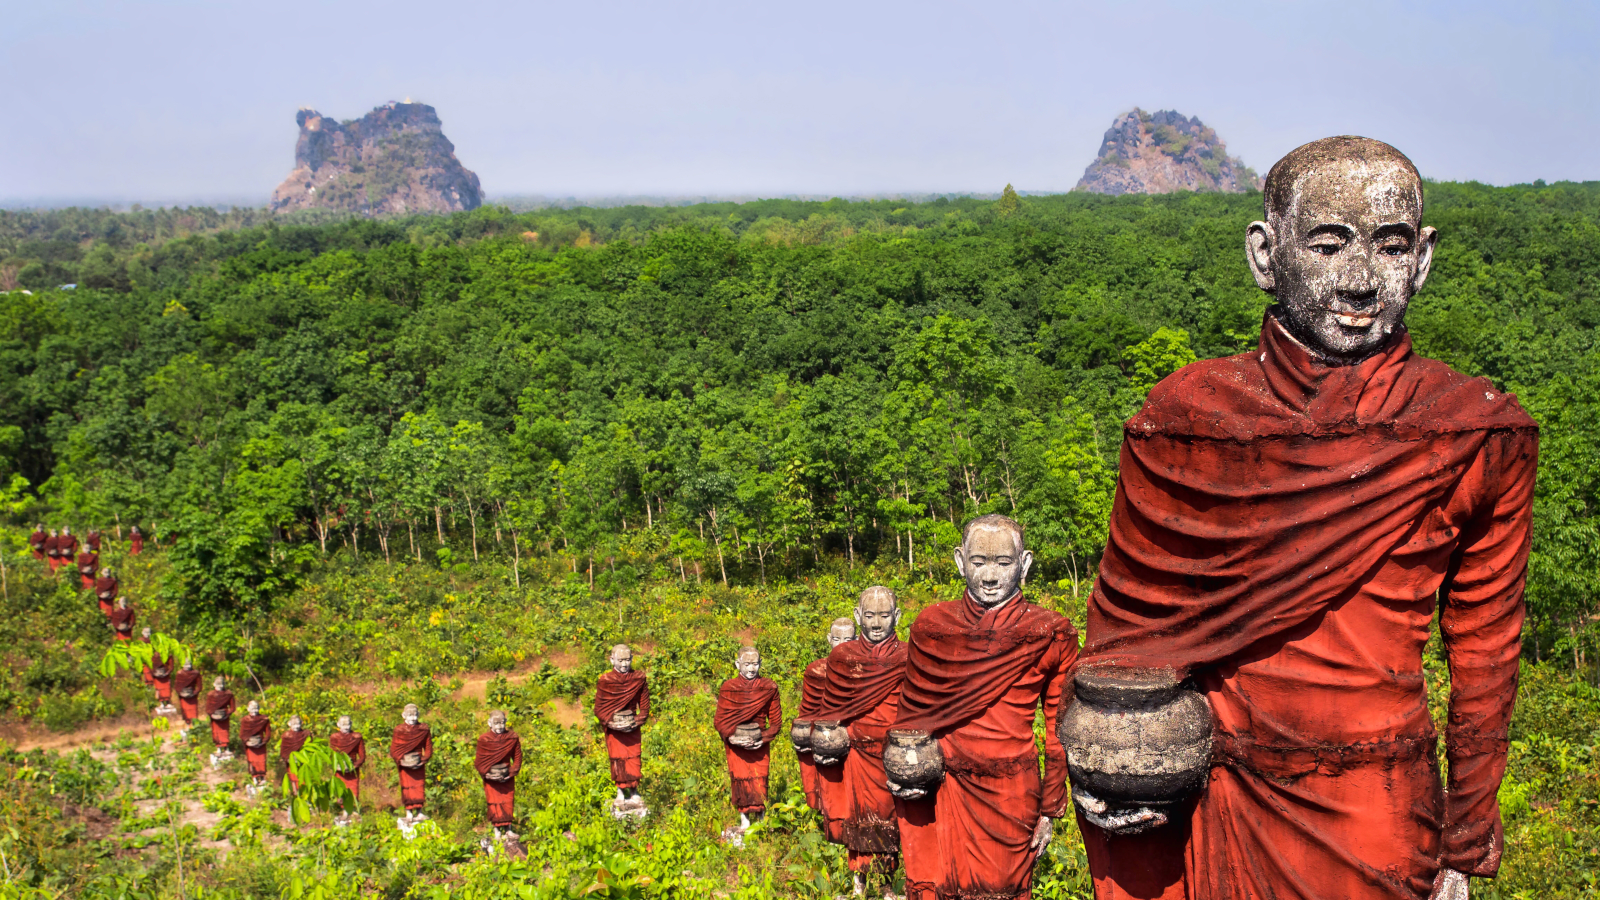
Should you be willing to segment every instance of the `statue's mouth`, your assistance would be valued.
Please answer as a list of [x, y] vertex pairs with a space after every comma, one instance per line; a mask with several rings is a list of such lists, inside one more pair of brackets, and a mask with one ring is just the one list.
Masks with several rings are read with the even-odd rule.
[[1360, 310], [1347, 310], [1338, 308], [1337, 305], [1330, 306], [1330, 311], [1337, 322], [1344, 327], [1365, 329], [1370, 327], [1376, 322], [1385, 307], [1381, 301], [1368, 308]]

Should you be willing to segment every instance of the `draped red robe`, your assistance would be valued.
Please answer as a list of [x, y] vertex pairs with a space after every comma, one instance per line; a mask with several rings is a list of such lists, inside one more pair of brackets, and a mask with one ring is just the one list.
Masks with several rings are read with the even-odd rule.
[[131, 537], [130, 542], [129, 555], [140, 555], [143, 549], [144, 539], [143, 535], [139, 533], [134, 533]]
[[93, 590], [96, 578], [96, 573], [99, 563], [99, 554], [93, 548], [88, 548], [83, 552], [77, 555], [75, 563], [84, 590]]
[[[801, 702], [796, 720], [814, 720], [826, 690], [826, 656], [809, 664], [802, 672]], [[796, 750], [797, 758], [800, 768], [802, 785], [808, 806], [822, 813], [818, 777], [818, 770], [810, 749]]]
[[841, 766], [843, 789], [842, 841], [848, 851], [849, 868], [860, 873], [869, 870], [892, 872], [898, 865], [900, 841], [894, 796], [889, 793], [883, 763], [884, 744], [888, 729], [895, 723], [907, 659], [908, 646], [893, 634], [875, 645], [861, 637], [838, 645], [827, 658], [825, 695], [816, 719], [844, 723], [850, 738], [850, 749]]
[[114, 603], [118, 596], [120, 585], [118, 579], [112, 576], [95, 578], [93, 589], [100, 608], [103, 614], [109, 616], [115, 607]]
[[173, 677], [173, 683], [178, 695], [180, 711], [186, 723], [193, 721], [198, 715], [199, 690], [201, 683], [201, 675], [198, 670], [188, 669], [179, 669]]
[[[770, 743], [783, 727], [783, 716], [778, 688], [772, 680], [764, 677], [752, 679], [736, 676], [720, 685], [713, 725], [724, 741], [731, 784], [732, 804], [742, 813], [762, 812], [766, 808], [770, 760]], [[762, 728], [762, 746], [754, 750], [726, 743], [740, 725], [751, 721]]]
[[49, 537], [47, 533], [41, 530], [37, 530], [29, 534], [28, 543], [35, 558], [41, 560], [47, 559], [46, 548]]
[[[257, 714], [243, 717], [240, 723], [240, 736], [245, 752], [248, 771], [252, 777], [264, 777], [266, 773], [266, 761], [267, 747], [273, 734], [268, 716]], [[259, 739], [259, 746], [252, 746], [252, 738]]]
[[89, 549], [97, 554], [101, 550], [102, 534], [97, 531], [89, 531], [85, 537], [85, 541]]
[[174, 658], [164, 657], [155, 652], [152, 656], [151, 673], [151, 684], [155, 689], [159, 704], [166, 704], [170, 702], [172, 690]]
[[[605, 733], [612, 780], [618, 788], [636, 789], [642, 776], [642, 727], [648, 717], [650, 705], [647, 679], [644, 673], [633, 671], [622, 673], [608, 671], [599, 676], [594, 704], [594, 712]], [[635, 710], [638, 727], [628, 732], [613, 732], [607, 725], [613, 716], [624, 710]]]
[[[474, 768], [483, 779], [484, 788], [490, 822], [495, 827], [510, 827], [514, 820], [515, 778], [521, 769], [523, 758], [520, 737], [509, 729], [502, 733], [486, 732], [477, 739], [474, 761]], [[487, 776], [491, 769], [500, 764], [508, 764], [511, 777], [504, 781], [491, 781]]]
[[350, 790], [355, 800], [359, 802], [360, 792], [360, 778], [361, 770], [367, 758], [364, 737], [358, 732], [335, 731], [329, 738], [330, 747], [335, 751], [346, 754], [350, 759], [348, 768], [337, 768], [336, 773], [340, 779]]
[[48, 535], [42, 545], [42, 549], [46, 555], [47, 564], [52, 575], [61, 564], [61, 539], [59, 535]]
[[125, 608], [113, 608], [110, 613], [110, 622], [113, 628], [116, 639], [125, 641], [131, 640], [136, 622], [136, 611], [130, 606]]
[[[236, 708], [235, 698], [232, 692], [227, 690], [212, 690], [206, 695], [204, 708], [211, 727], [214, 746], [220, 750], [226, 749], [230, 742], [230, 724], [231, 716]], [[215, 712], [224, 712], [223, 717], [219, 719], [211, 717]]]
[[[402, 804], [406, 810], [420, 810], [424, 807], [425, 767], [434, 754], [430, 727], [424, 723], [408, 724], [401, 722], [394, 730], [389, 751], [390, 758], [397, 764], [401, 789]], [[409, 753], [419, 753], [422, 764], [413, 768], [398, 764]]]
[[310, 732], [302, 728], [298, 730], [290, 730], [284, 733], [280, 739], [279, 758], [285, 769], [293, 790], [298, 790], [299, 782], [290, 765], [290, 759], [292, 754], [302, 749], [310, 736]]
[[965, 594], [960, 600], [932, 605], [921, 612], [910, 631], [908, 664], [894, 729], [929, 731], [937, 738], [945, 760], [945, 779], [924, 798], [896, 801], [908, 900], [945, 900], [972, 897], [1001, 900], [1029, 897], [1036, 855], [1029, 846], [1041, 815], [1056, 818], [1067, 811], [1066, 758], [1053, 727], [1046, 728], [1043, 780], [1032, 724], [1042, 704], [1046, 722], [1055, 723], [1068, 673], [1078, 659], [1077, 633], [1066, 617], [1030, 604], [1019, 593], [998, 609], [988, 610]]
[[[1340, 897], [1425, 899], [1440, 864], [1478, 877], [1495, 874], [1503, 846], [1496, 794], [1506, 763], [1508, 725], [1515, 696], [1537, 450], [1537, 427], [1509, 394], [1412, 353], [1408, 334], [1358, 366], [1328, 367], [1317, 362], [1269, 313], [1256, 352], [1192, 364], [1162, 382], [1127, 428], [1108, 545], [1089, 607], [1087, 657], [1136, 665], [1166, 665], [1195, 678], [1216, 711], [1217, 745], [1210, 782], [1187, 821], [1126, 838], [1085, 827], [1098, 898], [1237, 900]], [[1436, 599], [1453, 682], [1446, 739], [1450, 790], [1442, 795], [1422, 662]]]

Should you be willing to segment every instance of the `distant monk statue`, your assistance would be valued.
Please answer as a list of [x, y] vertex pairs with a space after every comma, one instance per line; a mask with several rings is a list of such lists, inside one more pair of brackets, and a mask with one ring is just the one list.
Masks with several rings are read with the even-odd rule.
[[120, 583], [108, 566], [100, 569], [99, 576], [95, 580], [93, 588], [97, 601], [103, 614], [110, 616], [120, 590]]
[[226, 689], [225, 679], [221, 676], [216, 676], [213, 682], [213, 688], [205, 697], [205, 710], [210, 722], [212, 736], [215, 749], [214, 759], [219, 760], [232, 758], [229, 748], [231, 738], [230, 719], [236, 708], [235, 694]]
[[[142, 666], [141, 677], [142, 682], [148, 686], [154, 685], [152, 666], [148, 665]], [[152, 642], [152, 629], [146, 626], [141, 629], [140, 638], [141, 642], [148, 645]], [[154, 661], [152, 653], [152, 664]]]
[[94, 590], [96, 571], [99, 565], [99, 552], [92, 546], [85, 545], [75, 559], [75, 565], [80, 577], [81, 584], [84, 590]]
[[963, 598], [924, 608], [909, 631], [908, 664], [894, 729], [889, 732], [884, 764], [891, 791], [896, 794], [908, 900], [960, 897], [1024, 898], [1029, 896], [1034, 862], [1053, 834], [1052, 820], [1069, 812], [1065, 755], [1053, 729], [1046, 729], [1043, 779], [1032, 725], [1042, 703], [1047, 722], [1055, 722], [1068, 672], [1077, 660], [1077, 634], [1067, 618], [1027, 602], [1019, 588], [1033, 562], [1019, 523], [992, 513], [967, 522], [954, 562], [967, 587]]
[[837, 645], [828, 658], [826, 692], [813, 728], [813, 751], [818, 767], [831, 767], [842, 759], [844, 804], [842, 833], [857, 896], [865, 893], [865, 877], [871, 873], [888, 876], [899, 867], [900, 837], [896, 819], [895, 797], [888, 791], [883, 755], [888, 730], [895, 724], [907, 660], [907, 648], [895, 632], [900, 616], [896, 595], [886, 587], [874, 586], [861, 593], [854, 616], [861, 630], [857, 639]]
[[116, 639], [120, 641], [126, 641], [131, 640], [136, 621], [136, 611], [130, 606], [127, 597], [118, 598], [116, 607], [111, 611], [110, 620]]
[[201, 683], [201, 674], [194, 669], [192, 660], [186, 659], [181, 670], [176, 673], [174, 680], [174, 686], [178, 694], [180, 711], [186, 725], [198, 718], [198, 706]]
[[50, 573], [54, 574], [61, 564], [61, 539], [56, 529], [51, 529], [43, 545]]
[[43, 524], [39, 523], [34, 531], [29, 535], [28, 542], [33, 555], [37, 559], [42, 561], [48, 559], [46, 548], [51, 535], [47, 533]]
[[[825, 766], [826, 772], [820, 771], [814, 759], [811, 743], [813, 722], [825, 696], [827, 684], [827, 655], [809, 664], [803, 671], [800, 709], [791, 726], [791, 739], [800, 767], [803, 788], [808, 805], [822, 814], [824, 837], [835, 843], [842, 843], [845, 805], [842, 800], [834, 805], [841, 812], [837, 818], [830, 818], [826, 810], [822, 792], [825, 788], [842, 796], [843, 770], [839, 765]], [[855, 638], [855, 623], [851, 618], [833, 619], [826, 639], [830, 652], [839, 645]]]
[[57, 541], [58, 556], [57, 567], [71, 567], [78, 552], [79, 544], [77, 537], [73, 536], [69, 527], [63, 526]]
[[[171, 654], [163, 656], [158, 650], [152, 653], [150, 671], [150, 683], [156, 694], [158, 714], [168, 714], [172, 711], [171, 702], [174, 660]], [[143, 630], [148, 634], [149, 628]]]
[[[359, 815], [360, 784], [361, 770], [367, 758], [364, 736], [353, 730], [353, 721], [350, 715], [340, 715], [336, 721], [336, 731], [328, 737], [331, 749], [348, 758], [336, 763], [336, 774], [350, 791], [354, 802], [345, 819]], [[345, 806], [342, 798], [339, 806]]]
[[714, 727], [724, 741], [732, 791], [732, 803], [741, 815], [738, 830], [741, 835], [764, 813], [767, 803], [770, 752], [769, 743], [782, 729], [783, 717], [778, 687], [772, 680], [760, 676], [761, 656], [754, 647], [742, 647], [736, 657], [737, 675], [721, 684], [714, 719]]
[[251, 700], [247, 705], [247, 714], [240, 722], [240, 738], [244, 748], [247, 766], [254, 787], [258, 789], [265, 784], [267, 761], [267, 748], [272, 735], [270, 719], [261, 713], [258, 701]]
[[489, 715], [488, 730], [477, 739], [474, 767], [483, 780], [490, 822], [497, 836], [516, 837], [510, 830], [514, 820], [515, 781], [524, 760], [519, 736], [507, 727], [507, 715], [500, 710]]
[[298, 715], [291, 715], [287, 722], [287, 730], [280, 738], [279, 759], [285, 770], [292, 792], [298, 792], [299, 780], [292, 768], [291, 759], [292, 755], [302, 749], [312, 734], [305, 729], [302, 718]]
[[[1126, 428], [1107, 548], [1089, 604], [1085, 665], [1129, 683], [1144, 678], [1195, 685], [1212, 712], [1214, 739], [1207, 782], [1183, 807], [1154, 809], [1131, 789], [1122, 798], [1077, 791], [1098, 896], [1245, 900], [1327, 898], [1466, 898], [1469, 878], [1494, 876], [1504, 848], [1497, 793], [1507, 761], [1507, 735], [1516, 688], [1538, 446], [1536, 425], [1509, 393], [1414, 354], [1403, 316], [1428, 275], [1438, 234], [1423, 224], [1424, 185], [1411, 161], [1391, 146], [1367, 138], [1334, 137], [1299, 147], [1273, 166], [1264, 185], [1265, 219], [1246, 228], [1247, 259], [1258, 286], [1274, 296], [1254, 352], [1191, 364], [1161, 382]], [[1445, 745], [1449, 787], [1442, 792], [1422, 661], [1436, 600], [1451, 684]], [[1085, 759], [1105, 748], [1083, 741]]]
[[430, 727], [420, 721], [420, 711], [416, 704], [407, 704], [402, 711], [402, 723], [395, 728], [392, 736], [389, 755], [398, 768], [402, 804], [405, 810], [403, 818], [407, 823], [428, 819], [423, 811], [426, 779], [426, 766], [433, 756], [434, 751]]
[[632, 670], [632, 651], [625, 643], [613, 646], [609, 659], [611, 670], [599, 676], [593, 711], [604, 732], [610, 764], [610, 774], [617, 791], [614, 807], [639, 797], [639, 784], [642, 773], [642, 727], [648, 719], [650, 708], [648, 684], [645, 674]]
[[101, 551], [102, 533], [96, 528], [91, 527], [85, 535], [85, 543], [90, 550], [97, 554]]
[[137, 556], [141, 554], [144, 543], [144, 538], [138, 526], [132, 526], [130, 537], [129, 555]]

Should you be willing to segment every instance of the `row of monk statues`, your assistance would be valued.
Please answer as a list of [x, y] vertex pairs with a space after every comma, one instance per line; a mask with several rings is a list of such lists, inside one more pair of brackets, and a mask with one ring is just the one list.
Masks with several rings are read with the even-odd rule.
[[[62, 568], [75, 568], [85, 580], [85, 589], [90, 588], [99, 554], [107, 537], [99, 530], [91, 527], [81, 543], [69, 526], [48, 529], [40, 522], [27, 538], [34, 559], [47, 563], [51, 574]], [[127, 553], [135, 556], [143, 553], [144, 537], [137, 525], [130, 529]]]

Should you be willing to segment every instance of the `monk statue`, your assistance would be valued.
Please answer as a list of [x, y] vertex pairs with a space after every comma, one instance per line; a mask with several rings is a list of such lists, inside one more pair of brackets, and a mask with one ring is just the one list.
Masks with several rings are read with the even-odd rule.
[[75, 566], [80, 576], [80, 581], [84, 590], [94, 590], [96, 571], [99, 566], [100, 557], [97, 549], [91, 545], [85, 545], [75, 558]]
[[[359, 816], [360, 782], [361, 770], [367, 758], [363, 734], [353, 730], [352, 718], [348, 715], [340, 715], [336, 721], [336, 730], [329, 737], [330, 748], [346, 758], [336, 762], [336, 775], [349, 790], [353, 801], [351, 810], [336, 817], [336, 824], [345, 824]], [[339, 803], [343, 811], [345, 802], [341, 796]]]
[[57, 529], [50, 529], [43, 546], [50, 573], [54, 574], [61, 564], [61, 538]]
[[813, 727], [813, 754], [819, 769], [840, 768], [843, 774], [842, 835], [857, 896], [865, 894], [867, 876], [875, 874], [888, 878], [899, 866], [900, 841], [895, 800], [887, 787], [883, 753], [888, 730], [895, 724], [907, 660], [907, 646], [896, 633], [900, 612], [895, 594], [887, 587], [873, 586], [861, 593], [854, 615], [860, 637], [837, 645], [826, 661], [826, 691]]
[[109, 617], [119, 594], [120, 584], [109, 567], [102, 567], [93, 584], [93, 590], [102, 613]]
[[930, 605], [919, 614], [909, 633], [908, 661], [894, 725], [883, 752], [888, 788], [895, 794], [908, 900], [956, 897], [1027, 898], [1035, 861], [1053, 836], [1052, 820], [1069, 812], [1065, 755], [1053, 728], [1046, 730], [1043, 779], [1032, 725], [1042, 704], [1047, 722], [1055, 722], [1069, 671], [1077, 661], [1077, 633], [1067, 618], [1027, 602], [1020, 588], [1034, 557], [1026, 548], [1022, 526], [1008, 517], [990, 513], [967, 522], [953, 558], [967, 589], [960, 599]]
[[141, 554], [144, 542], [144, 538], [139, 528], [136, 525], [131, 528], [129, 552], [129, 555], [136, 556]]
[[125, 641], [131, 640], [136, 622], [136, 612], [130, 605], [127, 597], [120, 597], [115, 608], [110, 612], [110, 621], [116, 640]]
[[[141, 672], [141, 681], [148, 686], [153, 686], [154, 682], [152, 669], [150, 665], [143, 665]], [[152, 641], [152, 629], [146, 626], [141, 629], [140, 640], [143, 644], [149, 645]], [[153, 655], [152, 653], [152, 662], [154, 662]]]
[[252, 779], [252, 793], [258, 791], [265, 785], [267, 750], [272, 734], [270, 719], [261, 713], [260, 703], [253, 700], [247, 704], [246, 715], [240, 722], [240, 738], [244, 748], [248, 772]]
[[47, 559], [46, 547], [52, 533], [47, 533], [43, 523], [38, 523], [34, 531], [29, 535], [28, 543], [35, 559], [43, 561]]
[[[811, 744], [813, 723], [824, 699], [827, 685], [827, 655], [807, 665], [802, 674], [801, 703], [799, 711], [791, 726], [791, 740], [799, 762], [803, 789], [808, 805], [822, 816], [824, 837], [834, 843], [842, 843], [844, 815], [847, 805], [842, 799], [834, 804], [840, 815], [831, 818], [826, 810], [823, 791], [842, 797], [843, 771], [837, 764], [819, 768], [814, 759]], [[842, 617], [832, 620], [826, 639], [830, 654], [837, 646], [855, 639], [855, 623], [853, 619]]]
[[[168, 716], [176, 712], [171, 703], [174, 660], [171, 655], [165, 655], [153, 650], [150, 668], [150, 684], [154, 689], [157, 702], [155, 711], [157, 715]], [[146, 639], [149, 640], [150, 628], [145, 628]]]
[[304, 728], [303, 719], [298, 715], [291, 715], [287, 722], [287, 730], [280, 739], [279, 760], [285, 770], [291, 793], [299, 792], [299, 780], [292, 767], [291, 760], [292, 755], [302, 749], [312, 734]]
[[215, 750], [212, 756], [213, 766], [233, 758], [229, 747], [231, 739], [231, 717], [237, 708], [234, 694], [226, 688], [225, 679], [219, 675], [214, 678], [212, 690], [206, 695], [204, 708], [210, 722], [212, 738]]
[[770, 750], [768, 744], [781, 730], [783, 717], [778, 687], [772, 680], [760, 676], [761, 656], [755, 647], [740, 648], [736, 658], [737, 675], [721, 684], [713, 724], [724, 742], [732, 790], [732, 803], [741, 815], [737, 831], [726, 833], [731, 843], [742, 844], [742, 836], [764, 813], [767, 803]]
[[91, 527], [85, 535], [85, 543], [88, 549], [97, 554], [100, 552], [103, 535], [96, 527]]
[[515, 780], [521, 768], [523, 759], [520, 737], [508, 728], [506, 712], [496, 710], [488, 717], [488, 730], [477, 739], [474, 766], [483, 781], [490, 823], [497, 838], [515, 840], [518, 836], [510, 830], [514, 820]]
[[402, 819], [403, 827], [428, 818], [423, 812], [426, 777], [426, 766], [433, 756], [433, 744], [430, 727], [420, 721], [420, 710], [416, 704], [407, 704], [402, 711], [402, 723], [395, 727], [391, 740], [389, 755], [398, 767], [401, 798], [405, 813]]
[[628, 644], [618, 644], [612, 648], [609, 658], [611, 670], [599, 676], [594, 704], [594, 713], [604, 732], [612, 780], [617, 790], [613, 803], [613, 814], [619, 817], [626, 815], [643, 816], [646, 810], [638, 788], [642, 774], [642, 727], [648, 719], [650, 708], [649, 690], [646, 675], [632, 668], [633, 654]]
[[194, 668], [192, 659], [186, 659], [181, 670], [177, 672], [174, 678], [174, 684], [179, 700], [179, 707], [186, 726], [198, 717], [199, 692], [201, 685], [201, 674]]
[[[1127, 779], [1120, 797], [1085, 789], [1113, 765], [1074, 765], [1075, 788], [1098, 898], [1467, 898], [1469, 878], [1494, 876], [1504, 847], [1497, 792], [1507, 762], [1508, 730], [1516, 689], [1538, 444], [1537, 427], [1511, 394], [1414, 353], [1403, 315], [1428, 276], [1438, 234], [1423, 224], [1424, 186], [1413, 163], [1395, 148], [1367, 138], [1335, 136], [1294, 149], [1271, 169], [1264, 186], [1264, 219], [1247, 226], [1245, 255], [1258, 286], [1274, 297], [1254, 352], [1191, 364], [1160, 382], [1126, 428], [1108, 543], [1089, 604], [1085, 661], [1091, 696], [1105, 680], [1177, 684], [1168, 702], [1210, 711], [1213, 748], [1203, 780], [1179, 806], [1151, 806], [1158, 794]], [[1452, 681], [1445, 740], [1449, 784], [1442, 790], [1422, 659], [1436, 605]], [[1123, 739], [1113, 728], [1072, 749], [1086, 762]]]
[[71, 567], [78, 552], [79, 542], [76, 536], [72, 535], [70, 527], [63, 526], [57, 541], [58, 558], [57, 567]]

